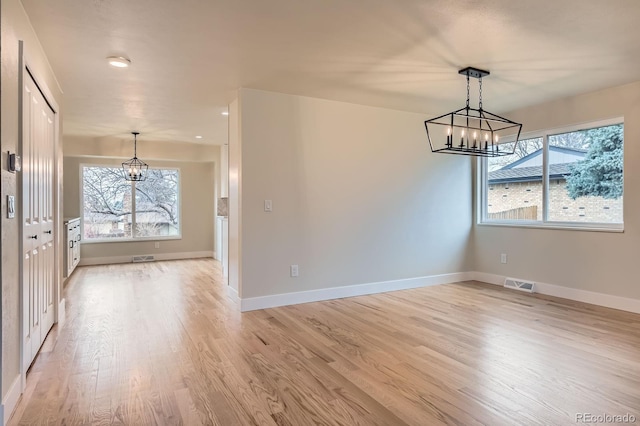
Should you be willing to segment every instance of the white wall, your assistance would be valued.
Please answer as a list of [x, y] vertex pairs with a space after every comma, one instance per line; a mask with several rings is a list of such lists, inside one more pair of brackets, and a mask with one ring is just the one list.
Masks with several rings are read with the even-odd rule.
[[[62, 106], [62, 92], [25, 12], [19, 0], [2, 0], [0, 13], [1, 19], [1, 85], [0, 89], [2, 122], [1, 131], [2, 168], [1, 175], [1, 202], [2, 209], [0, 213], [2, 264], [0, 294], [2, 302], [1, 310], [1, 353], [0, 357], [1, 369], [1, 401], [11, 403], [6, 407], [0, 407], [0, 411], [13, 408], [15, 392], [9, 392], [17, 389], [13, 385], [19, 377], [20, 351], [19, 308], [20, 304], [19, 289], [19, 215], [12, 219], [6, 217], [6, 195], [16, 195], [15, 205], [19, 207], [22, 203], [18, 186], [18, 174], [8, 172], [6, 161], [8, 151], [16, 152], [19, 148], [18, 96], [20, 92], [19, 79], [19, 40], [24, 41], [25, 54], [30, 68], [39, 84], [47, 88], [49, 100]], [[57, 158], [57, 173], [61, 173], [61, 159]], [[62, 124], [62, 110], [57, 111]], [[59, 234], [60, 226], [54, 231]], [[4, 415], [8, 417], [10, 413], [5, 411]], [[62, 131], [59, 127], [59, 138]]]
[[[237, 141], [230, 139], [231, 171], [241, 162], [241, 177], [239, 194], [241, 227], [239, 268], [240, 296], [244, 298], [427, 276], [471, 270], [472, 263], [468, 248], [472, 224], [471, 160], [467, 157], [431, 154], [427, 143], [422, 115], [398, 111], [248, 89], [241, 89], [239, 98], [240, 136]], [[299, 264], [300, 277], [289, 277], [290, 264]], [[264, 199], [273, 200], [273, 213], [263, 212]], [[232, 176], [230, 197], [234, 197], [234, 185]]]
[[220, 174], [219, 197], [228, 197], [228, 190], [229, 184], [228, 180], [229, 168], [229, 156], [228, 143], [220, 147]]
[[242, 228], [241, 226], [242, 218], [240, 214], [242, 206], [242, 189], [241, 185], [242, 179], [242, 165], [241, 150], [242, 146], [240, 122], [241, 122], [240, 111], [240, 100], [237, 98], [229, 104], [229, 135], [228, 158], [228, 212], [229, 216], [228, 221], [228, 262], [229, 266], [228, 279], [228, 284], [230, 288], [239, 294], [242, 278], [241, 276], [242, 272], [240, 263], [241, 259], [241, 236]]
[[[640, 240], [640, 158], [640, 82], [631, 84], [559, 100], [512, 112], [509, 117], [524, 124], [523, 131], [533, 131], [559, 127], [624, 116], [624, 222], [624, 233], [609, 233], [566, 230], [548, 230], [476, 225], [474, 231], [475, 270], [487, 273], [526, 279], [577, 289], [636, 299], [640, 299], [636, 267]], [[508, 253], [507, 265], [500, 264], [500, 253]]]

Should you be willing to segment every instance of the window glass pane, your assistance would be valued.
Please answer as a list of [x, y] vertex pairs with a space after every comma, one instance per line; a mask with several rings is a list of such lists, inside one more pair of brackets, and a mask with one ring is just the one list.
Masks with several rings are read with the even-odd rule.
[[623, 124], [604, 127], [549, 136], [549, 221], [607, 223], [623, 223]]
[[[543, 138], [534, 138], [518, 141], [514, 154], [507, 156], [487, 158], [487, 199], [486, 220], [542, 220], [542, 180]], [[504, 144], [505, 150], [513, 150], [513, 144]]]
[[173, 236], [179, 235], [179, 224], [178, 183], [179, 175], [178, 170], [149, 169], [146, 181], [135, 183], [136, 209], [136, 237]]
[[124, 180], [121, 168], [91, 167], [83, 167], [83, 215], [84, 239], [98, 239], [131, 238], [131, 183]]

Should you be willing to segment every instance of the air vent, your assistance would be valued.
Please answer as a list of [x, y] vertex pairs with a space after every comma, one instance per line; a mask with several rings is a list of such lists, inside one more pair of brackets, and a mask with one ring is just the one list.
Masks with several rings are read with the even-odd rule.
[[153, 255], [143, 255], [141, 256], [134, 256], [132, 257], [132, 261], [133, 263], [146, 262], [151, 262], [155, 260]]
[[530, 293], [535, 293], [535, 282], [528, 281], [512, 278], [506, 278], [504, 283], [504, 287], [507, 288], [518, 290]]

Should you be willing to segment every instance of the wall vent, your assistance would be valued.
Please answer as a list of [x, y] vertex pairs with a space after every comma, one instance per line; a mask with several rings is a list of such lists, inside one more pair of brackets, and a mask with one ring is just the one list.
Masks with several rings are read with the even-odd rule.
[[134, 256], [132, 257], [132, 261], [133, 263], [146, 262], [151, 262], [155, 260], [153, 255], [142, 255], [140, 256]]
[[504, 287], [507, 288], [518, 290], [530, 293], [535, 293], [535, 282], [528, 281], [512, 278], [506, 278], [504, 283]]

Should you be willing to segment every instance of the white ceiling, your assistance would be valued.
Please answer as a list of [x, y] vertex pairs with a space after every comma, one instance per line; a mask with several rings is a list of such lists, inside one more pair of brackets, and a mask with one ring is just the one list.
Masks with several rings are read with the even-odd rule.
[[[634, 0], [482, 0], [126, 0], [21, 0], [64, 91], [64, 135], [96, 137], [121, 137], [136, 129], [147, 139], [221, 144], [226, 141], [227, 129], [226, 118], [220, 115], [238, 87], [248, 87], [425, 113], [426, 118], [464, 105], [466, 83], [456, 70], [469, 65], [491, 70], [491, 76], [484, 80], [484, 108], [498, 113], [560, 97], [640, 80], [640, 1]], [[132, 59], [132, 67], [122, 70], [108, 67], [105, 57], [118, 54]]]

